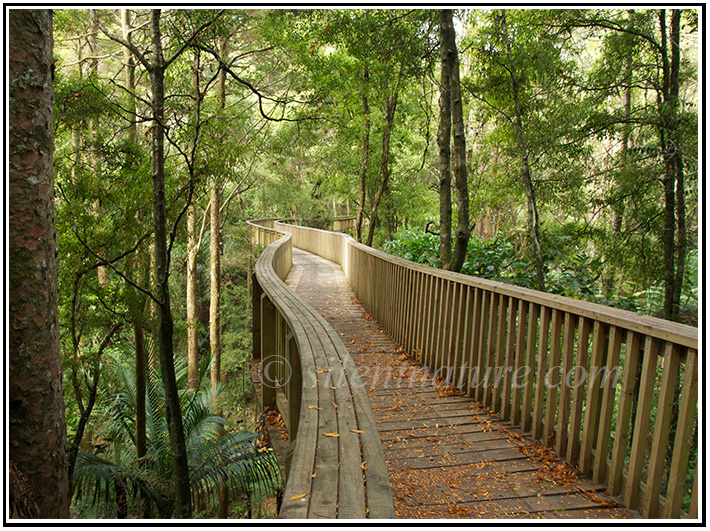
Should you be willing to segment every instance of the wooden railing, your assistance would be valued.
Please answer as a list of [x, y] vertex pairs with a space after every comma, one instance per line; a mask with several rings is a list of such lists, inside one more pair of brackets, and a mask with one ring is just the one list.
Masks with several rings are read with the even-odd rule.
[[265, 247], [256, 263], [252, 285], [254, 357], [260, 361], [262, 409], [276, 404], [284, 420], [290, 442], [286, 465], [286, 483], [279, 512], [279, 518], [394, 518], [394, 510], [383, 450], [370, 404], [357, 370], [339, 335], [320, 315], [283, 282], [290, 270], [292, 259], [292, 235], [274, 228], [274, 219], [249, 221], [253, 231], [253, 243]]
[[641, 509], [645, 518], [698, 517], [698, 481], [697, 466], [698, 328], [590, 303], [423, 266], [371, 249], [342, 234], [274, 222], [274, 228], [291, 233], [293, 245], [340, 264], [356, 296], [395, 340], [427, 366], [444, 384], [456, 386], [546, 445], [553, 446], [558, 455], [601, 483], [607, 482], [610, 494], [623, 496], [625, 506]]

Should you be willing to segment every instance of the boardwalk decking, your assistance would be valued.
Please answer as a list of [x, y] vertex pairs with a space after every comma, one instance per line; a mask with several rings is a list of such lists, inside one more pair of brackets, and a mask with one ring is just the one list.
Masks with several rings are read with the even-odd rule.
[[339, 266], [322, 258], [294, 248], [292, 269], [286, 281], [292, 289], [314, 307], [340, 334], [358, 368], [370, 399], [384, 450], [397, 518], [638, 518], [640, 513], [618, 506], [616, 500], [606, 495], [604, 486], [592, 483], [539, 446], [532, 443], [511, 425], [491, 415], [476, 402], [437, 382], [384, 332], [354, 297]]

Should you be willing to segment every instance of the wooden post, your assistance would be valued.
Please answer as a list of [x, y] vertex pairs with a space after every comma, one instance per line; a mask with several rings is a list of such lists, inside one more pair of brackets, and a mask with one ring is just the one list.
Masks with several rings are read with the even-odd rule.
[[643, 364], [641, 379], [639, 383], [639, 392], [638, 405], [633, 433], [630, 460], [624, 500], [625, 505], [630, 508], [635, 508], [639, 500], [641, 478], [647, 445], [648, 431], [652, 406], [653, 390], [655, 380], [658, 354], [658, 341], [651, 337], [646, 337]]
[[[693, 433], [697, 406], [698, 386], [697, 350], [690, 349], [688, 353], [685, 365], [685, 372], [682, 387], [678, 417], [677, 429], [674, 444], [666, 497], [666, 511], [665, 518], [675, 518], [679, 516], [684, 493], [685, 479], [689, 456], [693, 442]], [[697, 504], [697, 493], [694, 488], [694, 498], [691, 502], [690, 518], [697, 518], [697, 505], [695, 510], [696, 514], [692, 514], [693, 503]], [[698, 473], [696, 470], [695, 481], [697, 487]]]
[[261, 357], [262, 365], [261, 369], [262, 387], [262, 400], [261, 407], [262, 411], [273, 404], [275, 400], [276, 372], [276, 367], [272, 364], [277, 360], [268, 358], [276, 355], [277, 346], [276, 325], [276, 309], [265, 293], [262, 293], [260, 302], [261, 314]]

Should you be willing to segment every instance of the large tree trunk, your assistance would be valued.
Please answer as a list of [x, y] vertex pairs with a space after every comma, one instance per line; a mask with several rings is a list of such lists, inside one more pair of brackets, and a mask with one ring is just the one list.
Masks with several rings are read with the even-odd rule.
[[508, 68], [512, 82], [515, 116], [515, 127], [521, 156], [522, 170], [522, 177], [527, 200], [527, 227], [530, 240], [534, 253], [536, 265], [536, 274], [537, 288], [541, 291], [545, 291], [544, 263], [539, 234], [539, 219], [534, 188], [527, 150], [527, 146], [522, 121], [522, 113], [519, 94], [519, 79], [517, 75], [509, 38], [507, 30], [506, 15], [505, 10], [501, 10], [501, 16], [503, 35], [506, 46], [506, 51], [509, 63]]
[[156, 273], [158, 308], [158, 349], [162, 380], [165, 392], [166, 416], [170, 440], [175, 496], [174, 516], [178, 518], [191, 518], [190, 480], [185, 439], [173, 358], [173, 320], [171, 311], [169, 287], [169, 270], [167, 246], [167, 221], [165, 192], [164, 141], [164, 80], [166, 67], [161, 42], [160, 19], [160, 10], [152, 10], [152, 62], [151, 75], [153, 116], [152, 139], [153, 168], [152, 172], [153, 188], [153, 210], [154, 224]]
[[442, 10], [442, 46], [445, 42], [446, 52], [449, 58], [450, 70], [450, 87], [451, 117], [453, 129], [454, 159], [454, 179], [456, 191], [457, 217], [457, 226], [455, 242], [449, 270], [459, 272], [465, 260], [470, 233], [469, 222], [469, 205], [466, 158], [465, 130], [463, 116], [463, 107], [459, 74], [459, 62], [451, 10]]
[[440, 56], [441, 60], [440, 81], [438, 143], [439, 151], [439, 200], [440, 212], [439, 227], [440, 231], [439, 242], [441, 268], [449, 269], [451, 259], [451, 236], [452, 216], [451, 193], [451, 84], [452, 57], [449, 51], [451, 36], [454, 30], [450, 10], [441, 10], [440, 15]]
[[370, 216], [370, 223], [366, 243], [369, 247], [372, 245], [375, 227], [375, 222], [380, 202], [385, 191], [389, 184], [389, 150], [391, 133], [393, 128], [394, 120], [398, 97], [396, 91], [393, 96], [386, 99], [385, 106], [385, 128], [383, 133], [381, 167], [381, 181], [373, 200]]
[[359, 200], [356, 221], [356, 237], [358, 242], [362, 242], [362, 226], [366, 196], [366, 183], [367, 169], [369, 158], [370, 120], [370, 112], [368, 99], [369, 71], [367, 63], [364, 68], [362, 97], [363, 111], [365, 118], [365, 129], [363, 139], [359, 178]]
[[53, 59], [52, 14], [50, 10], [13, 10], [9, 11], [9, 135], [9, 283], [10, 287], [9, 328], [9, 458], [12, 466], [26, 479], [28, 490], [23, 500], [14, 499], [10, 491], [11, 506], [16, 508], [15, 502], [36, 503], [37, 514], [9, 514], [14, 517], [68, 518], [69, 514], [69, 490], [66, 454], [66, 433], [62, 387], [62, 370], [59, 339], [56, 250], [56, 235], [54, 222], [53, 139], [52, 97], [53, 93], [52, 65]]

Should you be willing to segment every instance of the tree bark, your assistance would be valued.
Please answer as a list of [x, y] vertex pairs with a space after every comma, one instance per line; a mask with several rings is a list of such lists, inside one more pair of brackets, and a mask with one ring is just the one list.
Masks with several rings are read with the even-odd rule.
[[221, 198], [220, 189], [216, 178], [213, 178], [211, 186], [210, 218], [210, 321], [211, 379], [212, 389], [216, 389], [220, 382], [221, 374], [221, 329], [220, 306], [221, 270], [220, 256], [221, 248], [221, 218], [220, 214]]
[[9, 304], [9, 460], [26, 479], [38, 510], [38, 515], [15, 515], [19, 517], [64, 518], [69, 517], [69, 491], [59, 335], [56, 250], [56, 235], [54, 222], [53, 169], [54, 148], [52, 102], [53, 92], [52, 65], [53, 59], [52, 10], [14, 10], [9, 10], [9, 116], [9, 266], [10, 299]]
[[451, 238], [452, 216], [451, 193], [451, 84], [452, 58], [449, 49], [451, 42], [451, 35], [454, 30], [451, 15], [451, 10], [440, 10], [440, 56], [441, 60], [440, 81], [438, 143], [439, 151], [439, 205], [440, 209], [439, 232], [440, 263], [442, 268], [448, 269], [451, 261]]
[[[456, 237], [449, 269], [456, 272], [460, 271], [465, 260], [470, 233], [469, 222], [469, 204], [466, 159], [465, 129], [463, 117], [463, 108], [459, 72], [459, 61], [451, 10], [442, 10], [442, 24], [446, 28], [446, 33], [442, 32], [442, 41], [446, 41], [446, 52], [449, 57], [450, 69], [450, 84], [451, 118], [453, 130], [454, 158], [454, 179], [456, 191], [457, 217]], [[444, 15], [447, 23], [443, 24]]]
[[539, 235], [539, 216], [536, 203], [535, 191], [529, 161], [526, 142], [522, 120], [522, 113], [520, 101], [520, 80], [517, 74], [507, 29], [506, 12], [504, 8], [501, 12], [502, 31], [506, 46], [506, 51], [509, 63], [509, 71], [512, 83], [512, 93], [514, 101], [515, 121], [515, 128], [521, 156], [522, 172], [522, 177], [527, 199], [527, 221], [529, 238], [534, 252], [536, 267], [536, 274], [537, 290], [545, 291], [544, 262]]
[[370, 120], [370, 112], [368, 99], [369, 77], [369, 69], [367, 63], [364, 67], [362, 97], [363, 113], [365, 117], [365, 129], [363, 138], [362, 151], [359, 176], [359, 200], [356, 221], [356, 237], [358, 242], [362, 242], [362, 226], [366, 196], [366, 183], [367, 169], [369, 158]]
[[167, 246], [167, 221], [165, 193], [164, 118], [164, 107], [165, 101], [164, 82], [166, 66], [162, 48], [160, 24], [160, 10], [154, 9], [151, 16], [152, 61], [151, 75], [153, 118], [152, 131], [152, 144], [153, 166], [152, 174], [153, 188], [153, 206], [156, 272], [158, 308], [158, 349], [162, 380], [165, 392], [166, 416], [170, 440], [175, 496], [174, 516], [178, 518], [191, 518], [190, 480], [185, 439], [173, 358], [173, 321], [171, 309], [169, 287], [169, 270]]
[[186, 313], [187, 341], [188, 369], [188, 386], [192, 389], [197, 389], [199, 374], [198, 316], [196, 303], [197, 293], [197, 281], [196, 277], [198, 245], [196, 230], [196, 208], [193, 202], [189, 207], [187, 213], [187, 234], [186, 287]]
[[681, 10], [674, 9], [671, 14], [670, 43], [671, 50], [669, 59], [666, 20], [666, 10], [659, 10], [659, 22], [661, 34], [661, 56], [663, 77], [662, 90], [662, 100], [659, 104], [661, 146], [664, 153], [665, 174], [663, 181], [665, 206], [664, 207], [664, 231], [663, 236], [664, 258], [664, 305], [663, 310], [664, 318], [671, 320], [678, 320], [680, 299], [684, 274], [687, 242], [685, 219], [684, 175], [682, 155], [678, 137], [678, 109], [680, 54], [679, 42]]

